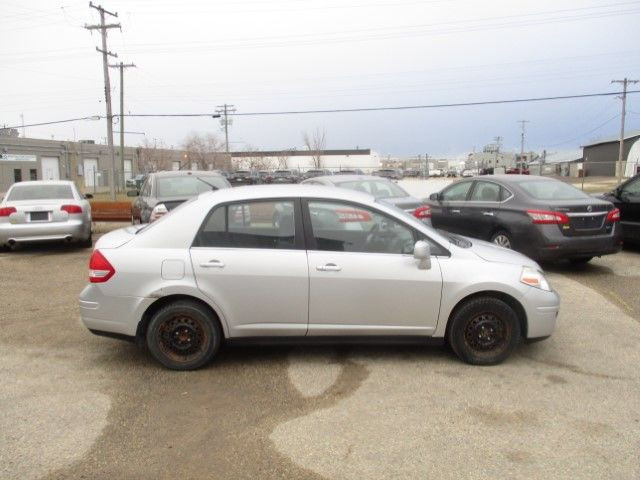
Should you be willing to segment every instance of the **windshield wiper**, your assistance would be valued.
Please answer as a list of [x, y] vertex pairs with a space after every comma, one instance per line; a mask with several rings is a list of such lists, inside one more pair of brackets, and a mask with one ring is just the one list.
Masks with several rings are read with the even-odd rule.
[[217, 187], [210, 183], [206, 181], [199, 177], [194, 177], [198, 180], [206, 184], [211, 187], [212, 190], [218, 190], [218, 187]]

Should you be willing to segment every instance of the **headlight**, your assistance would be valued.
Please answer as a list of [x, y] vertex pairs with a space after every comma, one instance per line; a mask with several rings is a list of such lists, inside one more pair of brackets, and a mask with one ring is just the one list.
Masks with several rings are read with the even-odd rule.
[[521, 272], [520, 282], [533, 287], [541, 289], [547, 291], [551, 291], [550, 285], [544, 276], [542, 272], [536, 269], [529, 267], [523, 267], [522, 274]]
[[169, 212], [164, 204], [157, 204], [152, 210], [150, 216], [150, 220], [148, 221], [152, 222]]

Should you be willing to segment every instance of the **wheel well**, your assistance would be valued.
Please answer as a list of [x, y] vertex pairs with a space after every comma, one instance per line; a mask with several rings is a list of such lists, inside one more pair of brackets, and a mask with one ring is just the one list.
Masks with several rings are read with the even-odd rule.
[[522, 338], [527, 338], [527, 319], [525, 309], [518, 300], [511, 296], [502, 292], [496, 291], [481, 291], [470, 295], [460, 300], [452, 310], [447, 321], [445, 336], [445, 339], [448, 339], [452, 316], [466, 303], [472, 299], [483, 297], [489, 297], [498, 299], [508, 304], [515, 311], [520, 323]]
[[157, 300], [147, 308], [138, 324], [136, 332], [136, 342], [140, 344], [144, 344], [148, 325], [152, 317], [158, 310], [167, 305], [176, 301], [183, 300], [189, 300], [200, 304], [210, 311], [214, 319], [219, 323], [220, 329], [224, 337], [224, 331], [217, 314], [210, 305], [200, 299], [187, 295], [179, 294], [175, 294], [162, 297]]
[[489, 239], [492, 239], [494, 235], [495, 235], [499, 232], [504, 232], [511, 236], [512, 235], [510, 231], [506, 228], [501, 226], [497, 226], [491, 233], [489, 237]]

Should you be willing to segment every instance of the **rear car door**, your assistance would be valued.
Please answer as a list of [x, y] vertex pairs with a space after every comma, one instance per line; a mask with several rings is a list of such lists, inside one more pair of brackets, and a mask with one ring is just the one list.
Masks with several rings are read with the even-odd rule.
[[230, 335], [234, 337], [269, 336], [303, 336], [307, 332], [309, 285], [307, 258], [302, 235], [302, 224], [299, 200], [290, 198], [234, 202], [214, 207], [201, 226], [190, 252], [198, 288], [216, 304], [224, 314]]
[[430, 270], [421, 270], [412, 254], [417, 232], [397, 219], [362, 205], [339, 201], [311, 199], [303, 203], [307, 236], [309, 271], [309, 335], [431, 335], [437, 326], [442, 285], [440, 266], [435, 256]]
[[453, 233], [464, 234], [468, 234], [466, 226], [462, 217], [463, 210], [466, 206], [466, 202], [472, 186], [472, 181], [461, 181], [453, 184], [443, 190], [440, 194], [439, 200], [433, 202], [432, 207], [432, 224], [435, 228], [439, 228]]
[[491, 236], [498, 228], [498, 217], [502, 195], [502, 187], [498, 184], [494, 182], [482, 180], [476, 180], [461, 216], [465, 226], [465, 234], [480, 239], [489, 240]]

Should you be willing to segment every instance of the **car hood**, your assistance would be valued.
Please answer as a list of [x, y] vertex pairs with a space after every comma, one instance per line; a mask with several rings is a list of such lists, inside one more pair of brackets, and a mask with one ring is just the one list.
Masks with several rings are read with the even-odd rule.
[[492, 243], [472, 238], [464, 237], [472, 243], [471, 251], [479, 257], [486, 261], [490, 262], [529, 266], [541, 270], [540, 266], [533, 260], [518, 252], [498, 246]]
[[97, 249], [108, 249], [117, 248], [125, 244], [133, 238], [138, 230], [139, 230], [147, 225], [132, 225], [127, 227], [110, 232], [101, 236], [97, 241], [94, 248]]

